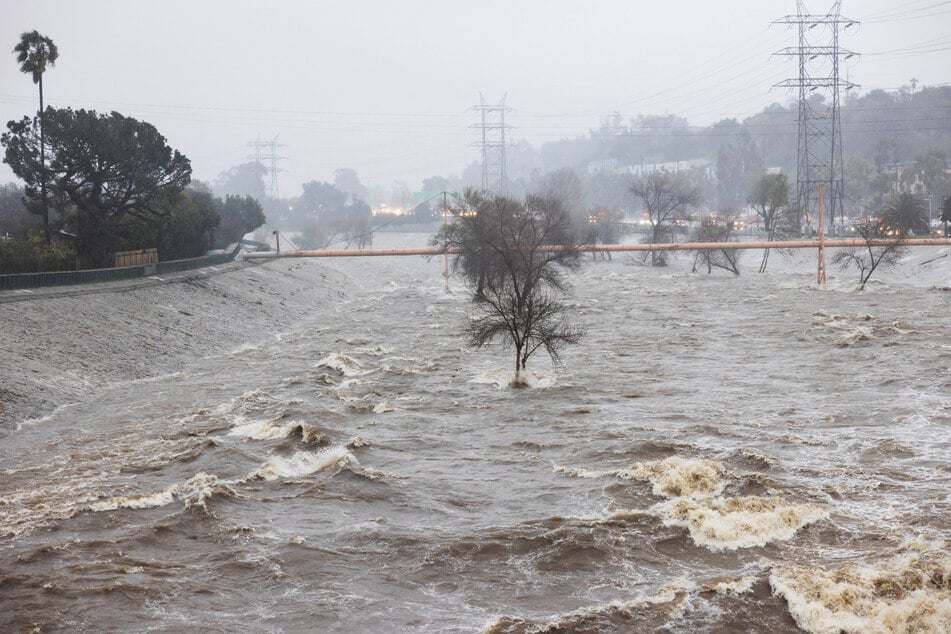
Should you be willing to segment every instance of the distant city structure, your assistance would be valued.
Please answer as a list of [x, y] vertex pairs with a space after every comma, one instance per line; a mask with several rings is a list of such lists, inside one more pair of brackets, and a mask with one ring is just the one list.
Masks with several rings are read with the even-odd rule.
[[286, 146], [277, 142], [278, 135], [276, 135], [269, 141], [262, 141], [259, 134], [256, 140], [247, 143], [248, 147], [253, 148], [253, 153], [248, 156], [248, 160], [252, 160], [264, 166], [268, 172], [269, 178], [266, 190], [268, 197], [275, 199], [279, 199], [278, 173], [284, 170], [278, 168], [277, 163], [285, 158], [277, 154], [278, 148]]
[[698, 170], [711, 177], [715, 176], [715, 170], [711, 161], [707, 159], [690, 159], [677, 161], [642, 163], [630, 165], [621, 165], [616, 158], [588, 162], [587, 170], [589, 175], [600, 173], [609, 173], [617, 175], [627, 175], [639, 177], [656, 172], [668, 172], [673, 173], [684, 171]]
[[505, 124], [505, 115], [510, 109], [505, 106], [506, 95], [496, 104], [487, 104], [484, 98], [480, 92], [480, 104], [469, 109], [479, 113], [481, 122], [469, 127], [479, 129], [481, 133], [481, 140], [476, 145], [481, 148], [482, 176], [482, 190], [487, 191], [495, 189], [502, 194], [506, 193], [507, 185], [506, 162], [506, 130], [510, 127]]
[[840, 47], [839, 40], [841, 32], [860, 23], [840, 16], [841, 0], [836, 1], [828, 13], [821, 15], [808, 14], [803, 0], [797, 0], [797, 14], [785, 16], [773, 23], [798, 27], [798, 46], [785, 48], [775, 54], [797, 58], [799, 65], [798, 77], [780, 82], [776, 87], [799, 88], [797, 174], [797, 200], [801, 214], [808, 225], [818, 217], [818, 198], [819, 184], [824, 184], [829, 226], [843, 221], [844, 186], [840, 113], [840, 89], [847, 90], [858, 86], [840, 78], [840, 62], [858, 54]]

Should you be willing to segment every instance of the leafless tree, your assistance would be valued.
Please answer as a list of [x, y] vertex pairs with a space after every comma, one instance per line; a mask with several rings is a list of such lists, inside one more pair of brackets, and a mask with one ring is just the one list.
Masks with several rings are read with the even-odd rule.
[[[672, 173], [664, 171], [658, 171], [643, 176], [635, 180], [629, 190], [641, 200], [648, 217], [651, 229], [651, 244], [660, 243], [670, 232], [670, 223], [679, 218], [685, 218], [689, 209], [699, 204], [702, 198], [701, 190], [687, 179], [682, 173]], [[651, 251], [651, 266], [662, 266], [666, 264], [665, 252]]]
[[[696, 251], [692, 271], [696, 273], [698, 264], [705, 263], [709, 275], [714, 268], [724, 269], [739, 276], [740, 272], [738, 267], [739, 251], [735, 249], [705, 249]], [[733, 230], [733, 222], [719, 222], [713, 217], [705, 216], [691, 234], [690, 241], [695, 242], [728, 242], [732, 236]]]
[[562, 202], [554, 197], [529, 196], [522, 202], [504, 197], [468, 192], [466, 196], [467, 210], [455, 213], [455, 219], [437, 236], [436, 244], [458, 248], [460, 252], [455, 261], [455, 268], [463, 272], [476, 301], [468, 318], [465, 331], [472, 346], [480, 347], [498, 339], [515, 349], [515, 375], [513, 386], [525, 385], [521, 373], [530, 357], [543, 348], [556, 363], [561, 349], [580, 340], [582, 331], [568, 323], [566, 307], [562, 298], [568, 289], [563, 270], [580, 267], [582, 255], [570, 215]]
[[860, 276], [860, 290], [864, 289], [865, 285], [877, 269], [894, 265], [899, 261], [905, 251], [899, 243], [911, 234], [912, 227], [927, 223], [923, 203], [912, 195], [903, 192], [883, 209], [879, 222], [872, 222], [857, 226], [856, 231], [864, 241], [863, 246], [847, 248], [836, 253], [832, 262], [842, 270], [857, 268]]
[[[752, 186], [748, 199], [748, 203], [762, 220], [768, 242], [774, 241], [778, 235], [790, 234], [794, 232], [794, 225], [799, 212], [789, 206], [789, 196], [790, 188], [786, 174], [765, 174]], [[770, 249], [764, 250], [759, 269], [760, 274], [766, 272]]]

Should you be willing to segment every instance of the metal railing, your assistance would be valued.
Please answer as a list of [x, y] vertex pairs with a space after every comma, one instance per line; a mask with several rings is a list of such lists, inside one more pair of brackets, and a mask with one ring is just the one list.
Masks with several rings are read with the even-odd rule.
[[6, 290], [25, 289], [52, 286], [91, 284], [133, 279], [197, 269], [234, 261], [242, 246], [239, 242], [230, 252], [221, 253], [195, 258], [116, 268], [53, 272], [9, 274], [0, 276], [0, 291]]

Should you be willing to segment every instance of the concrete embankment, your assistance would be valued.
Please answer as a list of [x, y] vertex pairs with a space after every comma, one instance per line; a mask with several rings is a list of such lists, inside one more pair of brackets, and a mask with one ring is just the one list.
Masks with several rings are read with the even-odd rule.
[[132, 381], [174, 372], [245, 344], [261, 341], [293, 325], [345, 293], [345, 276], [318, 262], [297, 260], [250, 264], [241, 262], [167, 277], [97, 285], [37, 289], [31, 292], [6, 291], [0, 294], [0, 436], [8, 434], [19, 422], [47, 415], [58, 407], [93, 397], [101, 388], [117, 382]]

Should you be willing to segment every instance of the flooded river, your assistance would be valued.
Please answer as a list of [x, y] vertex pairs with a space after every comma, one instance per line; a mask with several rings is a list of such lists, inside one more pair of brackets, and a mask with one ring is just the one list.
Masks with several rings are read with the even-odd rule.
[[[573, 278], [572, 313], [588, 333], [582, 345], [566, 350], [560, 367], [537, 355], [529, 363], [532, 388], [508, 389], [512, 362], [506, 349], [467, 350], [459, 331], [471, 303], [457, 279], [444, 291], [441, 259], [373, 258], [300, 262], [306, 270], [336, 269], [348, 280], [342, 297], [315, 297], [312, 312], [287, 332], [254, 332], [256, 342], [157, 378], [113, 386], [93, 398], [24, 424], [0, 442], [0, 630], [26, 631], [641, 632], [945, 632], [951, 630], [951, 292], [880, 284], [856, 293], [845, 283], [819, 291], [809, 270], [788, 274], [692, 275], [679, 268], [651, 269], [615, 260], [591, 262]], [[281, 275], [263, 264], [260, 275]]]

